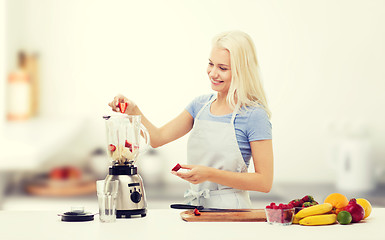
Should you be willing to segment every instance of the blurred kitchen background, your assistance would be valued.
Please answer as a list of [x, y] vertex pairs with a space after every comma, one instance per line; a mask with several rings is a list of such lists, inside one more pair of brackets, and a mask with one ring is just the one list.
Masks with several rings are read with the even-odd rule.
[[[275, 169], [274, 184], [270, 193], [250, 193], [255, 207], [263, 207], [271, 201], [284, 202], [310, 194], [320, 201], [333, 191], [342, 193], [349, 197], [365, 197], [375, 206], [385, 207], [385, 27], [385, 1], [381, 0], [291, 0], [220, 1], [154, 0], [137, 1], [123, 0], [0, 0], [0, 210], [68, 210], [72, 206], [84, 205], [86, 209], [97, 207], [94, 183], [96, 179], [103, 179], [107, 173], [105, 125], [102, 116], [111, 113], [107, 104], [118, 92], [137, 102], [144, 114], [158, 126], [166, 123], [180, 113], [195, 96], [212, 92], [206, 71], [212, 36], [222, 31], [237, 29], [247, 32], [254, 39], [272, 116]], [[182, 202], [187, 184], [169, 172], [176, 163], [186, 163], [186, 136], [161, 148], [149, 150], [138, 162], [139, 170], [144, 180], [149, 208], [168, 208], [169, 204]]]

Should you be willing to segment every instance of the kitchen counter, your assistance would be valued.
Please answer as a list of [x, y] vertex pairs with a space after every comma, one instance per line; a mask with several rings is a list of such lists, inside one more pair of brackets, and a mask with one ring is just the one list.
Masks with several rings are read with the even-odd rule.
[[1, 239], [13, 240], [14, 239], [37, 239], [41, 240], [50, 239], [82, 240], [87, 239], [192, 239], [211, 239], [216, 240], [233, 239], [304, 239], [308, 238], [315, 239], [382, 239], [383, 235], [379, 235], [385, 221], [385, 208], [374, 208], [371, 215], [368, 219], [359, 223], [347, 225], [341, 225], [337, 224], [325, 226], [304, 226], [296, 225], [282, 226], [270, 225], [264, 222], [185, 222], [181, 219], [179, 214], [182, 210], [166, 209], [149, 209], [147, 216], [143, 218], [123, 219], [119, 219], [113, 223], [101, 223], [96, 215], [94, 221], [86, 222], [62, 222], [57, 212], [47, 211], [0, 211], [0, 219]]

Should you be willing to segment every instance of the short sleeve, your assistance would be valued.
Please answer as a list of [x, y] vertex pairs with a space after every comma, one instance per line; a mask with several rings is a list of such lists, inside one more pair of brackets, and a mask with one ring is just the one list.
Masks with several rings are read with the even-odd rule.
[[186, 106], [186, 110], [190, 113], [193, 118], [195, 119], [196, 116], [199, 111], [203, 106], [206, 103], [215, 95], [212, 94], [208, 94], [206, 95], [202, 95], [197, 97]]
[[263, 140], [272, 139], [272, 126], [270, 121], [266, 112], [263, 108], [254, 108], [250, 114], [247, 124], [247, 134], [248, 140], [249, 142], [259, 140]]

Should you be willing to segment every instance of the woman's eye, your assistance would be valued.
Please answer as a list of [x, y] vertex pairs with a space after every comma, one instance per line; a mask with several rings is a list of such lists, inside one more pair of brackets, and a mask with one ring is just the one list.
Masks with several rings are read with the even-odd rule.
[[214, 64], [210, 62], [209, 61], [209, 66], [213, 66]]
[[229, 70], [227, 68], [221, 67], [219, 68], [224, 71]]

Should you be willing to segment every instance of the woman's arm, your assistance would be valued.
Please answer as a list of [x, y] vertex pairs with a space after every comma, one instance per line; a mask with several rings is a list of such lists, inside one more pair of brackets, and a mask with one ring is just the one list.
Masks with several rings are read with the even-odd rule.
[[261, 140], [250, 142], [255, 171], [254, 173], [241, 173], [221, 170], [209, 167], [194, 165], [182, 165], [183, 168], [192, 170], [186, 173], [176, 172], [172, 173], [194, 184], [200, 183], [206, 181], [210, 181], [237, 189], [257, 191], [266, 193], [271, 190], [273, 179], [273, 157], [272, 140]]
[[132, 101], [120, 94], [115, 97], [113, 101], [108, 104], [112, 109], [113, 111], [120, 112], [119, 103], [127, 103], [127, 107], [124, 113], [130, 115], [141, 115], [141, 120], [142, 124], [146, 127], [149, 132], [150, 138], [150, 142], [152, 147], [156, 148], [163, 145], [175, 140], [185, 135], [192, 129], [194, 120], [190, 113], [186, 109], [179, 115], [175, 118], [163, 126], [159, 128], [152, 124], [144, 115], [140, 110], [138, 106]]
[[138, 107], [136, 114], [141, 115], [142, 117], [142, 124], [146, 127], [149, 132], [151, 145], [152, 147], [156, 148], [175, 140], [185, 135], [192, 129], [194, 120], [193, 118], [187, 110], [185, 110], [175, 118], [163, 126], [159, 128], [153, 125], [141, 112]]

